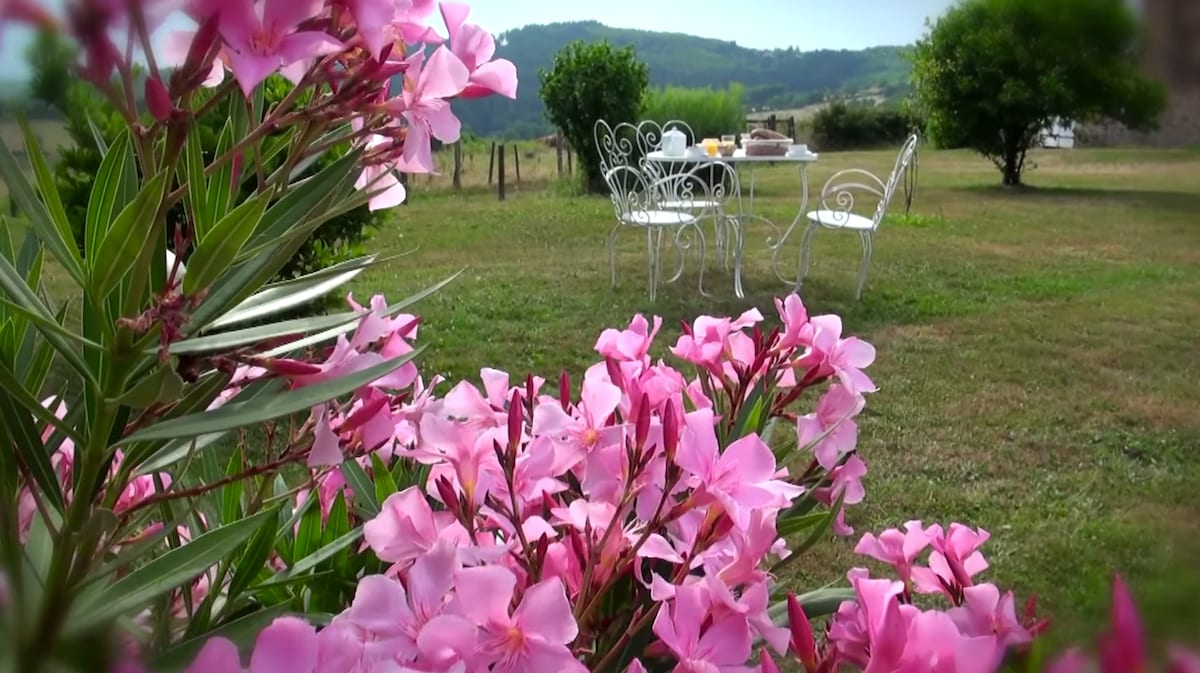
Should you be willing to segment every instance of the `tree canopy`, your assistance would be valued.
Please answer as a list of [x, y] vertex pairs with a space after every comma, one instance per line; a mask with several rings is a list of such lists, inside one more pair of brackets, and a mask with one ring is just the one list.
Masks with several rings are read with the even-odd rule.
[[1004, 185], [1021, 185], [1027, 151], [1038, 142], [1043, 131], [1053, 121], [1076, 122], [1112, 118], [1133, 129], [1152, 128], [1166, 101], [1163, 86], [1142, 76], [1138, 58], [1139, 30], [1137, 19], [1123, 0], [967, 0], [948, 11], [917, 44], [913, 54], [915, 96], [926, 117], [930, 134], [939, 145], [972, 148], [995, 163], [1002, 173]]

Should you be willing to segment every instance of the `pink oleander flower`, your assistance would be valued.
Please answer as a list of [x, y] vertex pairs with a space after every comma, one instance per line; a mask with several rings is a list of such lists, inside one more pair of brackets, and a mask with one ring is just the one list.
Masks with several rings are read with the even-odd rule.
[[626, 330], [619, 330], [611, 328], [603, 330], [596, 343], [594, 349], [603, 356], [621, 362], [634, 362], [643, 363], [648, 366], [648, 352], [662, 324], [662, 317], [654, 316], [652, 325], [640, 314], [636, 314]]
[[616, 410], [622, 399], [622, 391], [614, 385], [603, 380], [593, 379], [583, 381], [580, 404], [576, 408], [574, 417], [565, 411], [559, 402], [543, 402], [534, 409], [532, 429], [535, 436], [546, 437], [552, 443], [555, 456], [553, 471], [556, 477], [581, 463], [595, 449], [606, 447], [621, 442], [625, 428], [608, 424], [608, 419]]
[[340, 42], [324, 32], [298, 30], [300, 24], [318, 15], [325, 8], [322, 0], [209, 0], [204, 18], [214, 12], [218, 12], [220, 33], [225, 42], [225, 51], [230, 69], [247, 96], [270, 75], [296, 63], [306, 63], [315, 58], [341, 51], [344, 47]]
[[913, 567], [912, 576], [917, 591], [924, 593], [945, 593], [953, 602], [958, 600], [958, 594], [962, 589], [973, 585], [972, 577], [988, 568], [988, 562], [978, 550], [991, 536], [986, 530], [980, 529], [976, 532], [958, 523], [952, 523], [944, 535], [938, 526], [930, 542], [934, 550], [929, 556], [929, 568]]
[[384, 50], [396, 40], [396, 30], [393, 24], [397, 17], [397, 0], [344, 0], [354, 20], [358, 35], [373, 59], [381, 59]]
[[811, 338], [812, 329], [809, 325], [809, 317], [806, 309], [800, 297], [794, 293], [784, 298], [775, 298], [775, 305], [784, 328], [777, 346], [782, 349], [789, 349], [802, 345], [806, 345], [805, 341]]
[[363, 526], [363, 538], [380, 560], [391, 563], [405, 564], [430, 551], [439, 540], [448, 540], [464, 546], [470, 542], [467, 532], [449, 512], [442, 511], [434, 512], [424, 494], [415, 486], [390, 495], [381, 505], [380, 512]]
[[918, 555], [928, 547], [935, 533], [940, 533], [940, 527], [935, 526], [925, 529], [920, 521], [910, 521], [904, 524], [904, 531], [893, 529], [885, 530], [877, 537], [871, 533], [865, 534], [854, 549], [855, 553], [866, 555], [894, 567], [902, 582], [906, 584], [911, 580], [913, 562]]
[[490, 33], [476, 25], [465, 22], [470, 10], [469, 4], [454, 2], [441, 2], [439, 6], [449, 34], [449, 46], [454, 55], [464, 64], [470, 74], [469, 83], [461, 93], [461, 98], [474, 98], [496, 94], [515, 100], [517, 88], [517, 74], [515, 66], [506, 59], [493, 60], [495, 49], [495, 40]]
[[680, 336], [675, 346], [670, 349], [673, 355], [686, 361], [714, 371], [722, 359], [730, 355], [730, 335], [763, 320], [762, 315], [757, 309], [750, 309], [735, 320], [705, 316], [700, 317], [695, 320], [688, 333]]
[[[405, 201], [407, 194], [405, 187], [396, 175], [397, 166], [393, 162], [386, 159], [376, 159], [364, 165], [355, 185], [356, 190], [369, 190], [373, 194], [368, 202], [368, 207], [371, 212], [391, 208], [399, 205]], [[371, 134], [364, 146], [367, 153], [374, 149], [390, 147], [394, 141], [390, 138], [377, 134]]]
[[407, 121], [407, 134], [397, 168], [406, 173], [431, 173], [435, 171], [431, 151], [431, 136], [445, 143], [457, 142], [462, 127], [446, 99], [459, 95], [468, 84], [469, 72], [466, 67], [450, 50], [443, 46], [437, 48], [426, 60], [421, 52], [410, 59], [402, 94], [386, 103], [387, 110], [394, 116], [401, 116]]
[[719, 503], [739, 528], [744, 529], [750, 525], [750, 513], [754, 508], [784, 506], [804, 490], [779, 480], [774, 456], [769, 447], [756, 435], [748, 435], [736, 440], [721, 452], [716, 435], [712, 410], [703, 409], [686, 414], [684, 428], [676, 458], [676, 463], [694, 477], [698, 493]]
[[677, 586], [668, 606], [661, 607], [651, 627], [654, 633], [678, 660], [674, 673], [749, 673], [745, 664], [750, 654], [752, 636], [745, 617], [734, 613], [715, 619], [705, 628], [704, 624], [710, 613], [708, 600], [703, 589], [699, 585]]
[[955, 623], [962, 634], [970, 636], [995, 636], [1002, 645], [1007, 646], [1025, 645], [1033, 641], [1033, 637], [1019, 621], [1016, 613], [1015, 598], [1011, 591], [1002, 594], [998, 588], [991, 584], [980, 584], [963, 590], [964, 598], [963, 607], [955, 608], [947, 613]]
[[800, 359], [799, 364], [803, 366], [816, 366], [820, 375], [835, 375], [851, 393], [867, 393], [876, 391], [877, 387], [862, 370], [872, 364], [876, 355], [875, 347], [855, 337], [841, 338], [842, 330], [842, 319], [834, 314], [811, 317], [810, 323], [815, 330], [812, 337], [812, 346], [810, 352]]
[[855, 449], [857, 441], [858, 429], [854, 417], [865, 408], [865, 399], [842, 384], [831, 385], [819, 400], [815, 412], [801, 417], [797, 421], [797, 447], [811, 447], [819, 464], [827, 470], [832, 470], [844, 455]]
[[494, 662], [490, 670], [500, 673], [523, 673], [527, 671], [543, 671], [560, 673], [587, 673], [587, 669], [572, 654], [568, 646], [578, 636], [578, 628], [560, 580], [556, 578], [546, 580], [525, 589], [515, 610], [510, 614], [509, 607], [517, 581], [512, 572], [500, 566], [481, 566], [461, 569], [455, 576], [456, 597], [450, 609], [474, 622], [481, 630], [478, 655], [486, 661]]

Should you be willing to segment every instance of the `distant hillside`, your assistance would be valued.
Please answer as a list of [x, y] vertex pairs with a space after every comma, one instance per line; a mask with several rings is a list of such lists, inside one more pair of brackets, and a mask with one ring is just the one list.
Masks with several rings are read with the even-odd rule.
[[528, 26], [498, 35], [497, 56], [513, 60], [521, 80], [517, 101], [495, 98], [457, 102], [456, 108], [467, 129], [477, 134], [528, 137], [550, 132], [539, 95], [538, 70], [551, 67], [555, 53], [572, 41], [608, 41], [616, 46], [634, 45], [640, 59], [649, 65], [652, 85], [710, 86], [721, 87], [736, 81], [747, 87], [747, 104], [752, 107], [795, 108], [814, 102], [827, 92], [853, 92], [865, 89], [879, 89], [885, 96], [906, 89], [911, 68], [898, 47], [878, 47], [856, 51], [800, 51], [804, 47], [774, 50], [749, 49], [730, 42], [681, 34], [610, 28], [595, 21]]

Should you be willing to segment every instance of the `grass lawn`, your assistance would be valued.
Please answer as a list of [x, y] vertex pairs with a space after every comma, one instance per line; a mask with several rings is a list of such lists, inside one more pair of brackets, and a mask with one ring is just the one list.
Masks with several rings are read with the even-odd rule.
[[[876, 344], [880, 357], [869, 371], [880, 387], [861, 420], [860, 451], [870, 465], [867, 501], [848, 517], [859, 532], [899, 525], [909, 519], [969, 522], [992, 531], [990, 576], [1025, 597], [1036, 593], [1043, 610], [1055, 616], [1057, 638], [1091, 638], [1105, 618], [1108, 584], [1113, 570], [1125, 574], [1152, 630], [1161, 637], [1200, 642], [1200, 392], [1194, 379], [1200, 352], [1200, 151], [1077, 150], [1037, 153], [1028, 191], [1004, 191], [991, 164], [965, 153], [922, 151], [914, 216], [880, 230], [864, 301], [853, 301], [859, 241], [844, 232], [818, 233], [812, 271], [801, 293], [811, 312], [842, 314], [847, 330]], [[380, 291], [396, 299], [467, 267], [459, 281], [420, 305], [425, 372], [474, 377], [483, 365], [553, 377], [564, 368], [576, 377], [596, 358], [591, 348], [601, 328], [625, 324], [634, 312], [663, 315], [666, 326], [657, 346], [662, 355], [678, 333], [678, 322], [705, 312], [733, 315], [753, 305], [769, 311], [772, 297], [788, 290], [771, 275], [763, 230], [752, 230], [746, 245], [746, 300], [734, 300], [728, 272], [709, 276], [710, 300], [696, 295], [693, 275], [660, 288], [658, 302], [647, 301], [644, 240], [631, 230], [620, 240], [618, 289], [610, 290], [603, 240], [613, 220], [609, 201], [525, 185], [502, 203], [480, 189], [458, 194], [416, 183], [412, 200], [371, 244], [380, 254], [402, 255], [371, 270], [352, 287], [360, 296]], [[837, 540], [806, 562], [793, 579], [799, 588], [835, 581], [854, 563], [851, 540]], [[789, 168], [760, 171], [758, 208], [780, 220], [794, 213], [797, 180]], [[858, 165], [887, 174], [892, 152], [826, 154], [811, 172], [815, 191], [837, 169]]]

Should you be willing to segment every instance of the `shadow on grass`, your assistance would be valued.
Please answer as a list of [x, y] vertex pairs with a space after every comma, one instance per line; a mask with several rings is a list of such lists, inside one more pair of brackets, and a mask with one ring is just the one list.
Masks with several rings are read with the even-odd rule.
[[1174, 191], [1075, 187], [1049, 187], [1027, 186], [1012, 188], [995, 185], [971, 185], [948, 188], [952, 190], [1004, 200], [1020, 201], [1024, 203], [1041, 201], [1061, 207], [1063, 199], [1083, 199], [1107, 204], [1140, 207], [1151, 209], [1172, 211], [1177, 213], [1193, 215], [1200, 211], [1200, 194]]

